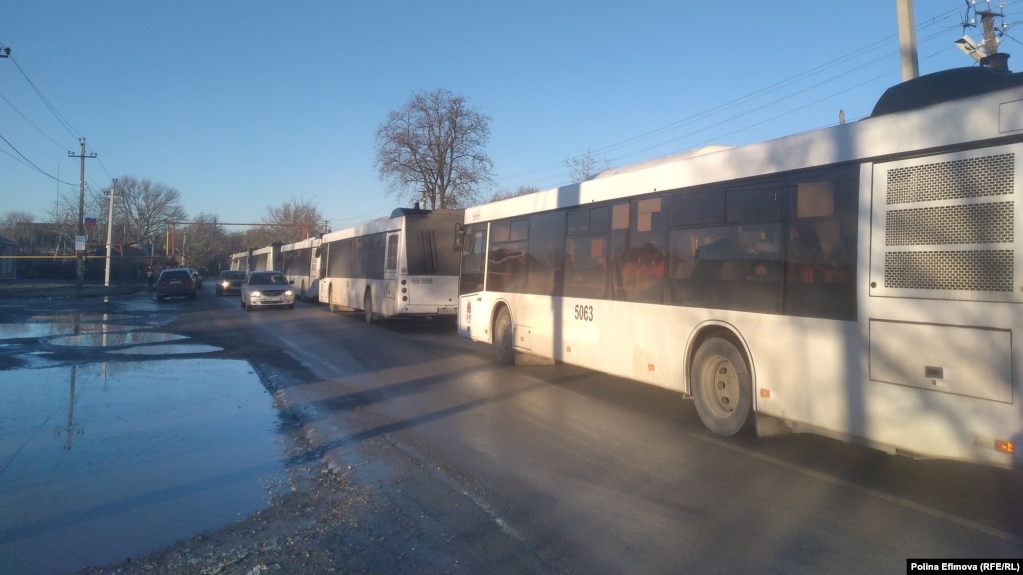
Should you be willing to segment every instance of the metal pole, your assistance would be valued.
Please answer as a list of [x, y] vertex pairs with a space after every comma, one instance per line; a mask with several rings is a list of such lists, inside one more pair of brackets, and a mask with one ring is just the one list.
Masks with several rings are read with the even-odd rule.
[[111, 269], [112, 247], [112, 235], [113, 213], [114, 200], [116, 181], [115, 177], [109, 191], [109, 204], [108, 229], [106, 247], [106, 260], [104, 286], [109, 288]]

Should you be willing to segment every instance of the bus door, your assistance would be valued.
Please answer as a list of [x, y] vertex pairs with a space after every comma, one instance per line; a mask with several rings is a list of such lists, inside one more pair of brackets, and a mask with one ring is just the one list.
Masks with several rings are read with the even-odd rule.
[[383, 285], [380, 293], [374, 296], [381, 299], [381, 314], [385, 316], [392, 316], [397, 314], [400, 288], [398, 278], [399, 247], [400, 235], [398, 231], [387, 233], [386, 238], [384, 276]]

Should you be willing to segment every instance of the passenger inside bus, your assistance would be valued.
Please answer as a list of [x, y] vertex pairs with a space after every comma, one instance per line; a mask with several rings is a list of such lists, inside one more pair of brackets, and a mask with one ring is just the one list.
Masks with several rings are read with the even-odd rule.
[[810, 222], [801, 222], [797, 225], [791, 227], [788, 249], [786, 279], [791, 282], [814, 283], [818, 281], [823, 281], [823, 271], [821, 267], [825, 262], [824, 252], [815, 225]]
[[665, 275], [665, 254], [654, 241], [646, 241], [641, 246], [630, 251], [621, 270], [623, 281], [627, 296], [630, 301], [661, 301], [663, 282]]

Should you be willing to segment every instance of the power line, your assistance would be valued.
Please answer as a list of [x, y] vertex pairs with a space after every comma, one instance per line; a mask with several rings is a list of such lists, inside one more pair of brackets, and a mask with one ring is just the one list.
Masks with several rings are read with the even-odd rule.
[[9, 58], [42, 101], [58, 121], [71, 135], [77, 139], [81, 139], [81, 134], [71, 126], [69, 122], [62, 116], [32, 81], [14, 58]]
[[12, 155], [5, 151], [0, 150], [11, 157], [29, 166], [45, 176], [58, 182], [64, 184], [73, 185], [72, 183], [63, 181], [47, 172], [35, 164], [23, 154], [12, 144], [0, 134], [0, 139], [10, 147], [16, 153], [18, 157]]
[[[831, 83], [847, 78], [853, 73], [875, 65], [887, 58], [889, 54], [878, 56], [863, 64], [854, 65], [810, 86], [798, 88], [799, 84], [837, 66], [877, 51], [889, 49], [898, 34], [891, 34], [854, 51], [759, 89], [710, 108], [642, 133], [592, 150], [597, 154], [621, 150], [711, 118], [768, 95], [782, 90], [793, 89], [766, 103], [744, 111], [730, 114], [727, 118], [680, 135], [628, 152], [623, 152], [611, 161], [617, 161], [653, 150], [664, 145], [679, 141], [738, 120], [777, 104], [789, 101], [795, 96], [805, 94]], [[747, 124], [703, 141], [695, 147], [730, 136], [807, 108], [877, 80], [889, 73], [885, 72], [870, 79], [807, 103], [795, 104], [788, 110], [757, 122]], [[503, 182], [521, 182], [532, 176], [564, 167], [562, 161], [516, 172], [497, 178]], [[959, 9], [955, 8], [944, 12], [918, 25], [919, 30], [927, 30], [947, 21], [950, 16], [959, 15]], [[925, 39], [924, 43], [943, 36], [950, 30], [962, 26], [958, 18], [954, 26], [943, 26]]]
[[7, 97], [0, 93], [0, 97], [31, 126], [38, 132], [57, 146], [61, 148], [65, 147], [40, 128], [34, 123], [11, 102]]

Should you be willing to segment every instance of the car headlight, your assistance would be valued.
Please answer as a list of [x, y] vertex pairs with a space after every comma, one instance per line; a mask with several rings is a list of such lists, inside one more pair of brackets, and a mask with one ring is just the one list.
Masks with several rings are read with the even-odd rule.
[[224, 287], [229, 287], [230, 283], [229, 281], [225, 280], [221, 282], [221, 286]]
[[250, 296], [260, 297], [262, 295], [260, 290], [254, 290], [250, 292]]
[[294, 294], [293, 290], [289, 289], [284, 292], [284, 296], [290, 297], [294, 295]]

